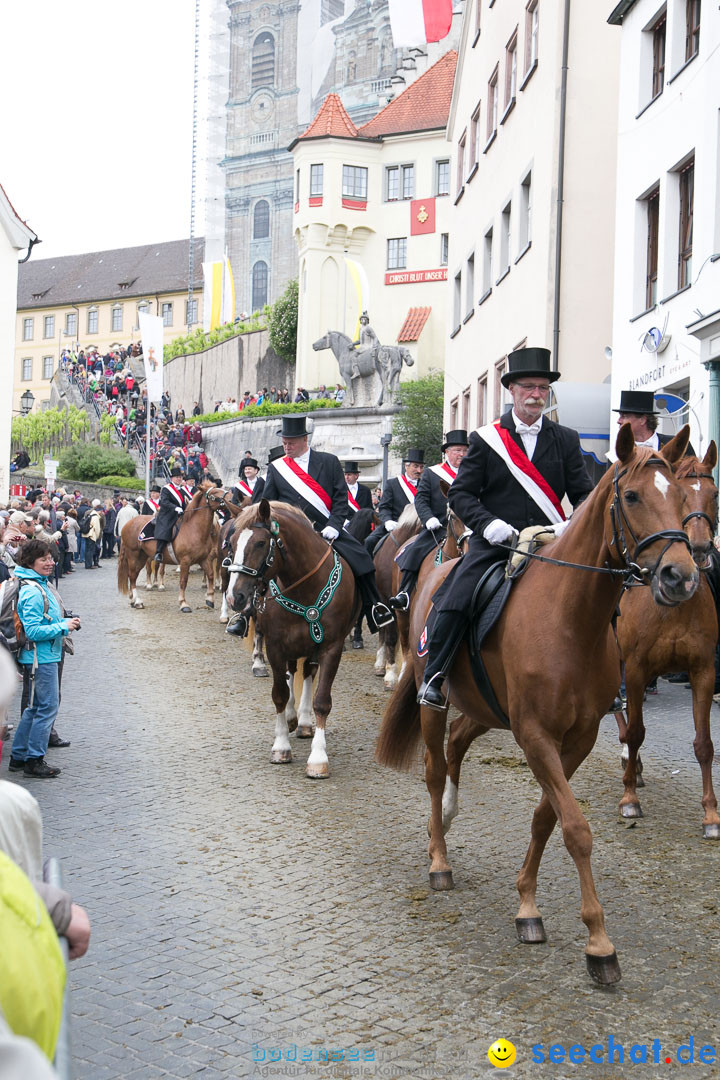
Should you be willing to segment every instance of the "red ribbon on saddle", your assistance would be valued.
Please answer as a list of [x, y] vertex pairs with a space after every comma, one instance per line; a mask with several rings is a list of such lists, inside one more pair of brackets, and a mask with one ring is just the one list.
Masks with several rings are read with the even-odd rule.
[[502, 427], [497, 421], [495, 428], [502, 441], [513, 464], [523, 472], [543, 493], [550, 501], [563, 521], [566, 517], [560, 501], [552, 488], [524, 452], [513, 439], [508, 429]]

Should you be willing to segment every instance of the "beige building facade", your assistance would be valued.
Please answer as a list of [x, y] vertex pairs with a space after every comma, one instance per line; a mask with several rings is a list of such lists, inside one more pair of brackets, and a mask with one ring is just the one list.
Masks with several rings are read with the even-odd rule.
[[[64, 350], [96, 350], [103, 354], [140, 340], [138, 315], [142, 311], [163, 317], [165, 343], [190, 332], [202, 322], [202, 285], [197, 282], [189, 303], [187, 283], [188, 263], [187, 259], [188, 241], [173, 242], [49, 259], [34, 259], [19, 268], [14, 336], [13, 410], [19, 413], [21, 396], [28, 390], [34, 395], [33, 411], [49, 408], [51, 380]], [[196, 241], [197, 267], [201, 263], [202, 241]]]
[[329, 95], [308, 130], [292, 145], [295, 175], [294, 219], [299, 263], [299, 304], [296, 384], [310, 388], [339, 381], [338, 365], [331, 351], [313, 351], [313, 343], [332, 330], [356, 340], [360, 311], [365, 308], [381, 345], [403, 345], [413, 357], [414, 367], [403, 366], [402, 379], [414, 378], [443, 367], [446, 331], [446, 289], [450, 194], [450, 159], [445, 130], [457, 55], [450, 50], [409, 88], [367, 123], [356, 129], [337, 94]]
[[613, 267], [617, 124], [618, 46], [601, 5], [535, 0], [476, 1], [465, 5], [458, 66], [447, 131], [452, 159], [445, 413], [447, 428], [474, 428], [499, 416], [506, 404], [500, 380], [509, 352], [524, 345], [548, 347], [563, 379], [557, 385], [560, 421], [578, 427], [593, 452], [606, 449], [609, 387], [601, 387], [611, 368], [604, 351], [612, 339]]

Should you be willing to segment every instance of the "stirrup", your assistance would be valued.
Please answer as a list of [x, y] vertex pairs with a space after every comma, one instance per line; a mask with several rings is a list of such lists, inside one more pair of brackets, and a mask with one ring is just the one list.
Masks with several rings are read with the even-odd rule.
[[372, 619], [378, 629], [391, 624], [394, 620], [393, 614], [387, 606], [381, 602], [377, 602], [372, 605], [371, 612]]
[[242, 613], [238, 613], [231, 616], [225, 628], [225, 632], [233, 636], [238, 636], [242, 638], [247, 636], [249, 628], [249, 623], [247, 617]]
[[430, 700], [427, 696], [429, 690], [437, 691], [438, 696], [443, 696], [440, 686], [432, 686], [436, 679], [441, 681], [445, 678], [445, 673], [441, 671], [430, 677], [429, 681], [423, 681], [418, 691], [416, 700], [419, 705], [428, 707], [437, 711], [445, 711], [449, 706], [449, 693], [444, 694], [443, 704], [439, 704], [438, 700]]
[[409, 595], [406, 591], [402, 590], [395, 595], [390, 597], [388, 601], [388, 605], [398, 611], [405, 613], [409, 611], [410, 603]]

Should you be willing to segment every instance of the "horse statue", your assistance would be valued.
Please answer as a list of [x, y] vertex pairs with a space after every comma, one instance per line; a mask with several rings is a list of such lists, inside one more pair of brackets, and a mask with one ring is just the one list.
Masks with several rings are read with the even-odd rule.
[[[273, 765], [292, 762], [289, 721], [294, 721], [294, 703], [287, 675], [293, 676], [300, 660], [304, 660], [302, 692], [298, 710], [297, 737], [313, 737], [305, 775], [322, 779], [330, 775], [325, 736], [326, 721], [332, 706], [331, 691], [347, 634], [357, 619], [361, 606], [353, 575], [348, 565], [314, 529], [302, 511], [281, 502], [262, 500], [244, 509], [237, 518], [230, 542], [233, 553], [226, 599], [233, 611], [256, 619], [273, 676], [272, 698], [276, 711], [275, 739], [270, 756]], [[312, 697], [313, 679], [317, 673], [317, 687]], [[312, 734], [312, 712], [317, 724]]]
[[408, 349], [403, 346], [388, 346], [380, 345], [375, 350], [375, 366], [381, 380], [381, 391], [377, 404], [382, 405], [386, 396], [391, 405], [398, 393], [401, 370], [404, 362], [408, 366], [414, 366], [414, 360]]
[[445, 835], [456, 813], [460, 766], [472, 740], [491, 729], [510, 729], [544, 793], [533, 815], [530, 845], [516, 883], [521, 901], [515, 928], [522, 943], [539, 943], [547, 940], [536, 898], [538, 872], [544, 849], [558, 819], [566, 848], [576, 864], [581, 886], [581, 916], [587, 927], [586, 961], [589, 974], [599, 984], [612, 984], [622, 977], [617, 956], [607, 932], [591, 869], [592, 833], [568, 782], [595, 744], [600, 721], [610, 706], [620, 683], [619, 651], [610, 625], [624, 586], [631, 579], [647, 584], [656, 603], [670, 607], [690, 600], [697, 588], [699, 575], [682, 524], [685, 491], [671, 471], [688, 446], [688, 425], [658, 453], [636, 446], [629, 423], [621, 427], [616, 444], [617, 461], [578, 510], [566, 532], [545, 550], [551, 555], [534, 556], [512, 588], [500, 616], [482, 643], [482, 660], [496, 700], [492, 709], [475, 683], [468, 645], [461, 644], [447, 680], [449, 702], [462, 713], [451, 723], [446, 758], [444, 747], [447, 713], [416, 704], [424, 663], [422, 641], [433, 597], [453, 563], [434, 568], [419, 591], [411, 611], [412, 666], [408, 666], [386, 710], [377, 742], [376, 761], [401, 770], [412, 766], [420, 738], [425, 741], [425, 777], [432, 805], [429, 825], [430, 885], [440, 890], [454, 887]]
[[[615, 713], [626, 762], [623, 779], [625, 790], [620, 805], [620, 816], [631, 819], [644, 816], [638, 797], [639, 750], [644, 741], [643, 698], [645, 688], [653, 678], [669, 671], [689, 671], [695, 733], [694, 750], [702, 775], [703, 835], [704, 839], [720, 839], [720, 818], [712, 782], [714, 750], [710, 732], [710, 717], [715, 679], [715, 653], [718, 637], [718, 624], [715, 602], [706, 575], [701, 573], [699, 586], [693, 597], [680, 607], [659, 608], [644, 589], [630, 589], [623, 595], [617, 626], [618, 643], [624, 660], [627, 703], [627, 724], [621, 711]], [[677, 467], [675, 475], [686, 493], [685, 514], [682, 523], [687, 532], [695, 561], [701, 569], [708, 569], [717, 525], [718, 492], [712, 473], [717, 461], [716, 444], [711, 442], [704, 459], [685, 455]]]
[[[163, 559], [165, 565], [175, 564], [180, 566], [179, 601], [181, 613], [188, 613], [192, 610], [185, 597], [190, 567], [197, 564], [202, 566], [205, 574], [207, 591], [205, 603], [208, 608], [214, 608], [215, 544], [217, 529], [214, 518], [215, 510], [224, 504], [225, 493], [208, 481], [198, 486], [184, 512], [177, 535], [165, 549]], [[153, 558], [156, 548], [155, 540], [140, 541], [139, 536], [149, 519], [140, 515], [127, 522], [121, 532], [121, 545], [117, 569], [117, 586], [120, 593], [130, 596], [130, 603], [133, 608], [142, 609], [144, 605], [137, 595], [137, 578], [147, 562]]]
[[360, 378], [363, 397], [369, 400], [375, 375], [380, 378], [380, 392], [376, 404], [382, 405], [386, 394], [391, 402], [397, 390], [403, 363], [411, 367], [414, 362], [411, 353], [404, 347], [378, 345], [363, 349], [356, 349], [352, 340], [346, 335], [338, 331], [328, 331], [324, 336], [313, 343], [312, 348], [316, 351], [331, 350], [338, 362], [340, 374], [346, 387], [350, 405], [356, 405], [353, 380]]

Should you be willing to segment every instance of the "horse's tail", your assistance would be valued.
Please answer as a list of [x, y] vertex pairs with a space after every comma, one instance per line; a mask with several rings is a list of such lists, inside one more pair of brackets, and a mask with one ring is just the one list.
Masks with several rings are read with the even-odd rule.
[[408, 663], [384, 713], [376, 746], [375, 761], [399, 771], [409, 771], [415, 762], [418, 744], [421, 738], [421, 719], [420, 708], [417, 702], [417, 691], [412, 663]]
[[127, 544], [123, 543], [121, 545], [117, 566], [117, 585], [119, 593], [127, 595], [129, 591], [129, 572], [128, 565]]

